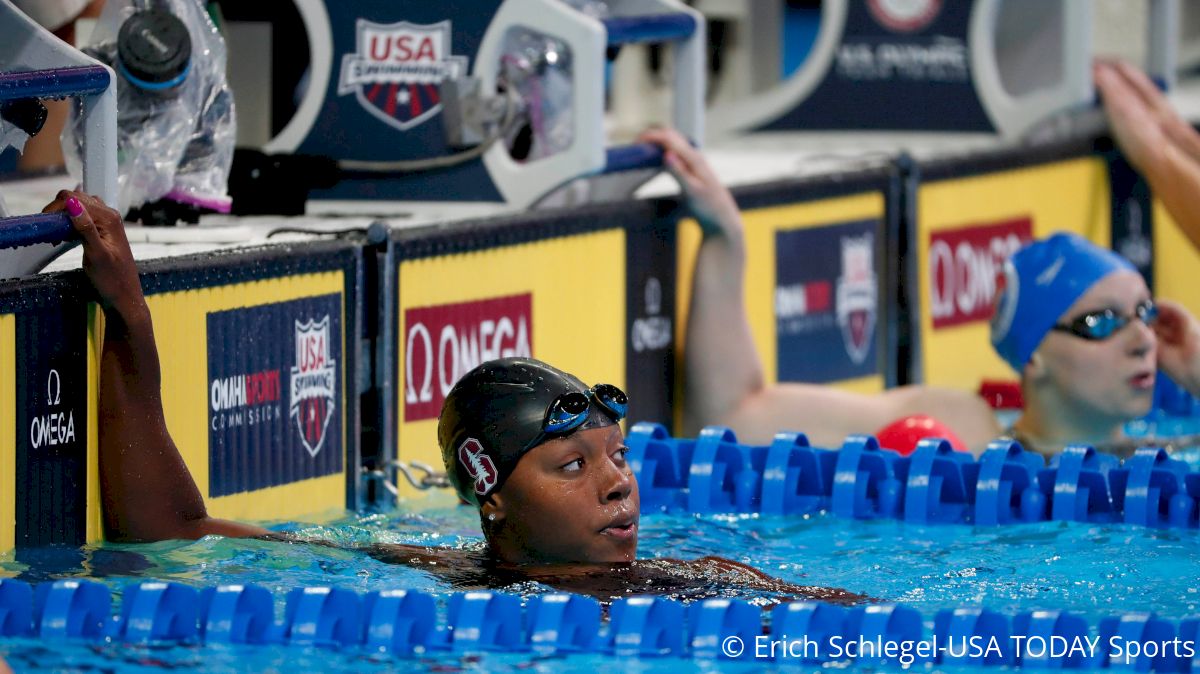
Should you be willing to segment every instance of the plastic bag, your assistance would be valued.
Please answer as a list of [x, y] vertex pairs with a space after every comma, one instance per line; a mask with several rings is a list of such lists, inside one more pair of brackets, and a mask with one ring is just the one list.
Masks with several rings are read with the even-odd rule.
[[[118, 118], [118, 206], [122, 213], [163, 198], [202, 210], [228, 212], [231, 204], [226, 188], [236, 140], [236, 122], [232, 95], [225, 78], [226, 52], [224, 41], [198, 0], [108, 0], [84, 52], [111, 66], [117, 74]], [[75, 114], [62, 135], [68, 169], [75, 178], [81, 178], [82, 122]]]
[[572, 144], [575, 135], [572, 114], [573, 72], [572, 55], [569, 47], [561, 40], [524, 27], [509, 29], [505, 35], [501, 54], [501, 82], [504, 87], [515, 91], [524, 104], [528, 123], [511, 131], [507, 143], [511, 154], [520, 161], [534, 161], [562, 152]]

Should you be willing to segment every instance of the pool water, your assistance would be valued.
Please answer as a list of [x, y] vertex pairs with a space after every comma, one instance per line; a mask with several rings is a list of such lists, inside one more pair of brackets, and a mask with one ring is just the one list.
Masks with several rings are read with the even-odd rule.
[[[976, 604], [1010, 614], [1036, 608], [1059, 608], [1081, 614], [1094, 626], [1101, 617], [1123, 612], [1152, 611], [1172, 620], [1200, 612], [1200, 577], [1191, 572], [1200, 558], [1200, 531], [1158, 530], [1123, 524], [1101, 525], [1055, 522], [988, 528], [964, 526], [914, 526], [891, 520], [851, 521], [824, 514], [796, 517], [643, 514], [640, 557], [691, 559], [714, 554], [749, 563], [772, 575], [797, 584], [832, 586], [915, 607], [929, 620], [939, 609]], [[423, 571], [381, 562], [353, 549], [212, 537], [198, 541], [131, 545], [104, 544], [77, 550], [20, 551], [0, 558], [0, 574], [34, 582], [63, 577], [91, 577], [109, 585], [118, 596], [123, 585], [143, 579], [164, 579], [199, 586], [256, 582], [275, 593], [281, 615], [283, 596], [293, 587], [332, 585], [359, 591], [405, 588], [443, 594], [453, 590], [446, 582]], [[162, 668], [213, 671], [380, 671], [401, 667], [423, 671], [570, 671], [665, 671], [745, 668], [745, 664], [668, 660], [634, 662], [591, 655], [544, 659], [529, 654], [441, 655], [417, 660], [398, 660], [354, 649], [345, 651], [284, 647], [137, 647], [120, 644], [55, 644], [33, 640], [0, 641], [0, 653], [17, 669], [150, 671]], [[408, 506], [409, 512], [346, 517], [324, 527], [277, 523], [271, 527], [350, 546], [372, 542], [421, 544], [476, 549], [481, 545], [477, 514], [441, 495]], [[714, 587], [714, 593], [746, 598], [764, 606], [777, 600], [767, 593]], [[528, 581], [505, 589], [525, 595], [553, 589]]]

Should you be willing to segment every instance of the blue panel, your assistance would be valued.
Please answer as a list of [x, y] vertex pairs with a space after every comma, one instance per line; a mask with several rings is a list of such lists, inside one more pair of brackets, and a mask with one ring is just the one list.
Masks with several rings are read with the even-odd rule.
[[819, 6], [807, 7], [799, 7], [790, 2], [785, 4], [784, 12], [782, 62], [782, 77], [787, 78], [802, 66], [807, 59], [817, 38], [820, 27], [821, 11]]
[[676, 224], [674, 219], [661, 219], [646, 227], [631, 225], [626, 230], [626, 271], [625, 298], [627, 335], [625, 380], [630, 402], [628, 418], [639, 421], [651, 421], [668, 425], [673, 421], [673, 383], [675, 379], [675, 363], [674, 324], [676, 292], [675, 257]]
[[1136, 171], [1123, 156], [1113, 153], [1106, 155], [1109, 171], [1112, 248], [1134, 264], [1142, 275], [1152, 292], [1154, 288], [1154, 223], [1151, 192], [1146, 178]]
[[16, 315], [16, 475], [16, 546], [41, 546], [55, 544], [79, 545], [85, 542], [86, 525], [87, 363], [86, 359], [87, 313], [85, 304], [59, 297], [61, 304]]
[[[378, 161], [442, 157], [455, 151], [447, 146], [442, 119], [439, 85], [444, 77], [473, 72], [479, 44], [500, 3], [496, 0], [450, 0], [430, 3], [424, 0], [361, 0], [351, 3], [325, 3], [332, 31], [333, 67], [325, 99], [310, 132], [297, 151], [343, 159]], [[332, 188], [312, 192], [315, 199], [394, 199], [502, 201], [501, 197], [479, 159], [441, 170], [401, 174], [350, 174]]]
[[826, 382], [873, 375], [880, 371], [878, 354], [879, 308], [883, 282], [879, 273], [878, 238], [879, 220], [865, 220], [826, 227], [776, 232], [776, 327], [778, 381]]
[[813, 91], [795, 107], [762, 126], [759, 130], [816, 129], [990, 131], [995, 130], [976, 93], [967, 44], [972, 8], [978, 3], [968, 2], [925, 3], [930, 10], [907, 25], [896, 25], [897, 16], [889, 16], [888, 3], [858, 1], [848, 3], [845, 28], [827, 72]]
[[0, 248], [14, 248], [43, 243], [59, 243], [76, 236], [69, 218], [65, 212], [14, 216], [0, 219]]
[[209, 497], [223, 496], [341, 472], [343, 464], [344, 363], [341, 294], [333, 294], [285, 302], [211, 313], [207, 317], [210, 463]]

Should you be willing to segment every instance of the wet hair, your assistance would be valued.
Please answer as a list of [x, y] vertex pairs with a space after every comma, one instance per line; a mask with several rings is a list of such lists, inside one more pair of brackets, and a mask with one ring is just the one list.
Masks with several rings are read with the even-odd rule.
[[[438, 436], [447, 475], [461, 499], [478, 507], [493, 493], [499, 490], [522, 457], [541, 433], [548, 409], [557, 398], [571, 392], [588, 393], [588, 387], [576, 377], [538, 360], [529, 358], [506, 358], [486, 362], [464, 375], [447, 395], [439, 417]], [[592, 405], [586, 422], [575, 430], [606, 426], [616, 422], [597, 405]]]

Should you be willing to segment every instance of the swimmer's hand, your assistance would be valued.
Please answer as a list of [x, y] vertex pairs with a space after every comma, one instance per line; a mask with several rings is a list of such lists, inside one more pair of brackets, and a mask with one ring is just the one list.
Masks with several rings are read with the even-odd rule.
[[1093, 66], [1093, 77], [1101, 96], [1116, 140], [1131, 164], [1143, 174], [1153, 178], [1165, 169], [1168, 163], [1183, 160], [1188, 156], [1200, 160], [1200, 135], [1177, 113], [1165, 96], [1141, 70], [1127, 63], [1097, 61]]
[[1192, 396], [1200, 396], [1200, 322], [1181, 305], [1170, 300], [1158, 299], [1156, 303], [1160, 313], [1154, 324], [1154, 329], [1159, 341], [1157, 357], [1159, 367], [1178, 383], [1187, 389]]
[[83, 242], [83, 269], [99, 295], [102, 305], [107, 309], [115, 309], [124, 319], [145, 312], [145, 302], [136, 268], [120, 214], [95, 197], [81, 192], [61, 190], [55, 200], [43, 209], [43, 213], [66, 212]]
[[678, 181], [686, 197], [690, 209], [706, 236], [720, 235], [741, 238], [742, 224], [739, 210], [731, 193], [719, 180], [702, 153], [691, 145], [683, 135], [673, 129], [654, 128], [641, 133], [638, 142], [651, 143], [661, 146], [664, 151], [664, 162], [667, 169]]
[[1127, 159], [1148, 181], [1152, 190], [1193, 245], [1200, 250], [1200, 204], [1195, 197], [1200, 188], [1200, 134], [1177, 113], [1163, 94], [1144, 73], [1129, 64], [1097, 62], [1094, 67], [1094, 80], [1102, 95], [1114, 137]]

